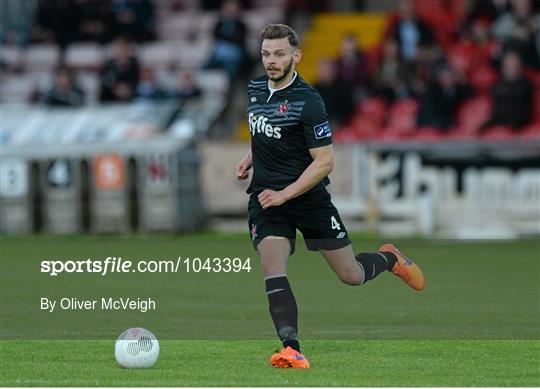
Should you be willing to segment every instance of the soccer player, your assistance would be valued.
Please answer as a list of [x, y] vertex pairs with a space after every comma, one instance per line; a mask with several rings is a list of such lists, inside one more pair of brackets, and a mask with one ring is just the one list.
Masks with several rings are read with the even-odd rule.
[[329, 182], [328, 176], [333, 168], [333, 149], [330, 128], [323, 100], [315, 89], [305, 82], [294, 69], [301, 59], [298, 37], [293, 28], [280, 24], [270, 24], [261, 33], [262, 42], [261, 55], [266, 75], [250, 81], [248, 87], [249, 100], [248, 117], [251, 136], [251, 148], [236, 166], [236, 177], [240, 180], [248, 179], [251, 166], [254, 171], [248, 191], [250, 195], [248, 208], [250, 232], [253, 246], [259, 253], [265, 281], [270, 313], [283, 347], [281, 351], [271, 356], [270, 363], [277, 368], [309, 368], [309, 362], [301, 353], [297, 327], [297, 305], [286, 274], [287, 258], [294, 253], [296, 229], [303, 234], [307, 248], [313, 251], [320, 251], [340, 280], [348, 285], [362, 285], [387, 270], [399, 277], [415, 290], [422, 290], [426, 284], [421, 269], [391, 244], [383, 244], [376, 253], [361, 253], [355, 256], [345, 227], [325, 187]]

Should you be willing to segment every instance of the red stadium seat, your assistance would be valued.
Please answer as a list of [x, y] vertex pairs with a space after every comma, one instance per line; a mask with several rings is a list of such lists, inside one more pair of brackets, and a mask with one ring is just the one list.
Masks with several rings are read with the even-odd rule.
[[416, 126], [416, 119], [418, 108], [418, 102], [413, 99], [403, 99], [393, 104], [390, 109], [386, 132], [394, 133], [402, 135], [410, 135], [415, 131], [413, 131]]
[[361, 115], [354, 118], [351, 124], [351, 126], [357, 139], [368, 139], [377, 138], [381, 133], [381, 125], [377, 123], [368, 116], [364, 115]]
[[489, 119], [492, 107], [491, 99], [486, 96], [479, 96], [464, 103], [460, 108], [458, 112], [457, 122], [459, 130], [456, 132], [465, 135], [463, 134], [475, 135], [480, 127]]
[[373, 127], [373, 124], [371, 124], [372, 127], [365, 126], [356, 128], [349, 126], [339, 128], [334, 131], [332, 137], [334, 142], [339, 143], [353, 143], [370, 139], [374, 139], [378, 137], [379, 127]]
[[333, 141], [337, 143], [350, 143], [356, 141], [354, 131], [351, 127], [342, 127], [334, 130], [332, 136]]
[[415, 140], [422, 141], [436, 141], [440, 140], [444, 138], [444, 136], [441, 131], [441, 130], [435, 127], [426, 127], [428, 126], [424, 127], [417, 128], [413, 136], [414, 141]]
[[404, 135], [397, 132], [390, 128], [386, 128], [382, 134], [382, 135], [377, 138], [377, 140], [387, 142], [403, 142], [404, 139], [407, 139]]
[[540, 140], [540, 120], [534, 122], [528, 126], [527, 126], [521, 131], [519, 135], [522, 137], [529, 139], [536, 139]]
[[470, 80], [470, 84], [480, 93], [487, 93], [491, 87], [497, 80], [497, 73], [487, 64], [483, 64], [471, 70], [469, 76]]
[[379, 125], [383, 124], [386, 109], [386, 105], [383, 99], [376, 98], [368, 98], [359, 103], [357, 107], [357, 117], [366, 117], [370, 119], [375, 123]]
[[447, 139], [452, 140], [473, 140], [477, 137], [476, 130], [473, 131], [470, 129], [459, 127], [453, 127], [455, 128], [451, 128], [446, 136]]
[[514, 137], [514, 133], [512, 128], [508, 126], [495, 126], [486, 129], [483, 134], [481, 138], [488, 140], [504, 140], [509, 139]]

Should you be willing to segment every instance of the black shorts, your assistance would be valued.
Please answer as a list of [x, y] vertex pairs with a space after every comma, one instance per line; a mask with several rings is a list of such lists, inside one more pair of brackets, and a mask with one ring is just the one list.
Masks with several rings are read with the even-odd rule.
[[344, 225], [336, 208], [332, 203], [330, 194], [325, 190], [319, 190], [313, 193], [309, 192], [285, 203], [280, 206], [262, 209], [257, 197], [259, 193], [251, 194], [248, 207], [249, 219], [249, 230], [254, 248], [257, 249], [258, 244], [267, 236], [276, 236], [289, 238], [291, 243], [291, 255], [295, 250], [296, 229], [302, 233], [308, 250], [314, 251], [321, 250], [335, 250], [346, 246], [351, 243]]

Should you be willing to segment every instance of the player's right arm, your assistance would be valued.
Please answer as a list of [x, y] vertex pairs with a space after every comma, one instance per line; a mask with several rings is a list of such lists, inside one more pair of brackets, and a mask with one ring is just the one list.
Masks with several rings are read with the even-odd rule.
[[251, 147], [241, 160], [237, 163], [236, 168], [236, 176], [237, 180], [244, 180], [248, 178], [249, 178], [249, 170], [251, 169], [252, 165], [252, 156]]

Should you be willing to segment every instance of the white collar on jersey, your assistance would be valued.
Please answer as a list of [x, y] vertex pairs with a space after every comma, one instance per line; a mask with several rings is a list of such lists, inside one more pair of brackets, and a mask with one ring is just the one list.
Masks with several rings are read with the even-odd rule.
[[292, 78], [287, 84], [280, 88], [276, 89], [270, 87], [269, 83], [267, 83], [270, 94], [267, 100], [267, 103], [275, 92], [282, 90], [288, 87], [293, 83], [297, 76], [297, 72], [295, 70]]

